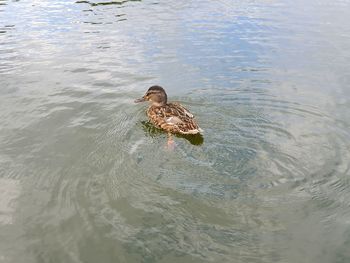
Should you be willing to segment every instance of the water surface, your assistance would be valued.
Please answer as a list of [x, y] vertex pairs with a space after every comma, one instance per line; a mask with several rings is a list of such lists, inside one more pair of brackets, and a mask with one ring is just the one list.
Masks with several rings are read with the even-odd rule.
[[[259, 0], [179, 1], [75, 1], [16, 1], [0, 0], [0, 262], [168, 262], [256, 262], [311, 263], [350, 262], [350, 131], [350, 2], [346, 0], [276, 1]], [[175, 151], [166, 150], [166, 134], [153, 130], [146, 121], [145, 105], [134, 104], [133, 100], [141, 96], [150, 85], [164, 85], [171, 100], [179, 101], [190, 108], [205, 131], [203, 144], [176, 137]]]

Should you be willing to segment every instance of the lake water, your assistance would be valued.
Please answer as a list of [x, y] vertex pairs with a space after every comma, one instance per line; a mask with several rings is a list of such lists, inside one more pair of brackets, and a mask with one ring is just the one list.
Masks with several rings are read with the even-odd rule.
[[[41, 262], [128, 262], [186, 262], [350, 263], [350, 2], [346, 0], [274, 1], [270, 0], [164, 1], [153, 0], [104, 2], [100, 1], [44, 0], [0, 1], [0, 262], [28, 263]], [[175, 137], [175, 150], [166, 149], [167, 136], [147, 123], [145, 111], [147, 105], [134, 104], [133, 100], [143, 95], [148, 87], [156, 84], [164, 86], [171, 100], [181, 102], [193, 112], [205, 132], [202, 140]]]

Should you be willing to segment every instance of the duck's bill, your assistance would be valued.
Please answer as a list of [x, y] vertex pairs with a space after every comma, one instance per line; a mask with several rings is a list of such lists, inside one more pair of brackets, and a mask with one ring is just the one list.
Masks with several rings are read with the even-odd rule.
[[142, 98], [137, 99], [133, 102], [138, 103], [146, 101], [144, 100], [146, 99], [142, 97]]

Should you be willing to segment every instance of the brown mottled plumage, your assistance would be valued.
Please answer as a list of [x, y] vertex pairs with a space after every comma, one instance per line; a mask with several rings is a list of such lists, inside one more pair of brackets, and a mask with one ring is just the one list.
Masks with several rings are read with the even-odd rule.
[[148, 90], [144, 96], [140, 99], [139, 99], [134, 102], [150, 101], [151, 104], [147, 111], [147, 114], [150, 120], [155, 126], [164, 130], [169, 133], [178, 134], [197, 134], [202, 131], [197, 124], [195, 120], [193, 115], [185, 108], [181, 104], [177, 103], [167, 103], [167, 96], [165, 91], [162, 87], [158, 86], [151, 86]]

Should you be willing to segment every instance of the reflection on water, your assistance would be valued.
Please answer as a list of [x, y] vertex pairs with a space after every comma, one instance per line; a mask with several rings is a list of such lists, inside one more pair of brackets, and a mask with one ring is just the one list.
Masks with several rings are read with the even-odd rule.
[[[226, 1], [76, 1], [0, 1], [0, 262], [269, 262], [345, 262], [350, 262], [349, 235], [350, 105], [349, 80], [350, 10], [348, 1]], [[205, 132], [205, 136], [175, 137], [176, 147], [174, 151], [165, 150], [166, 135], [147, 122], [144, 108], [134, 104], [132, 99], [154, 84], [165, 86], [171, 98], [191, 108]]]

